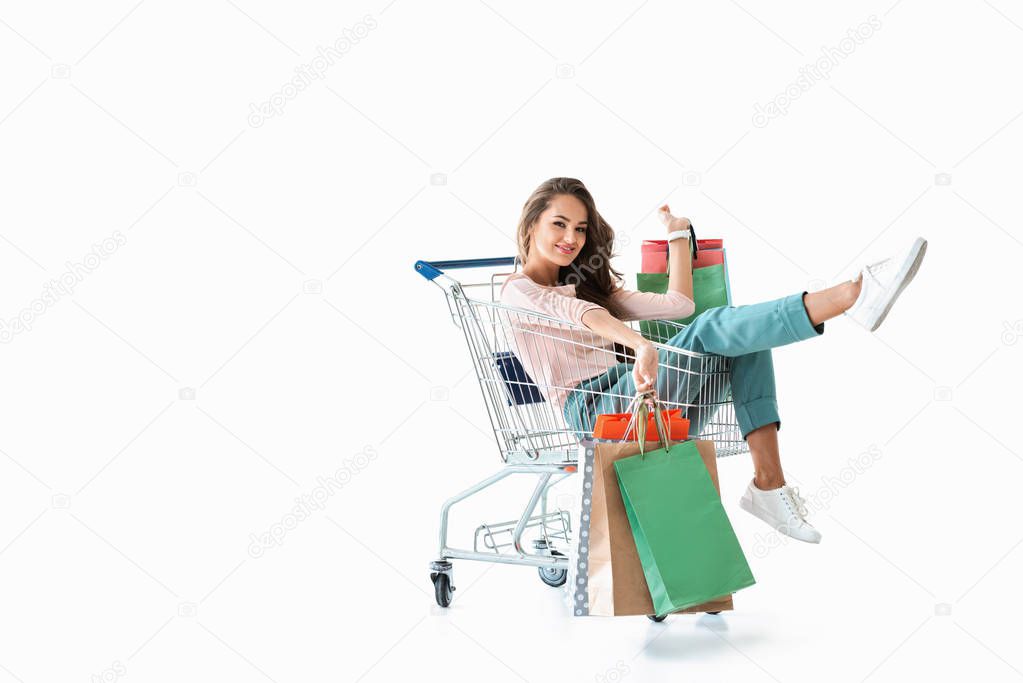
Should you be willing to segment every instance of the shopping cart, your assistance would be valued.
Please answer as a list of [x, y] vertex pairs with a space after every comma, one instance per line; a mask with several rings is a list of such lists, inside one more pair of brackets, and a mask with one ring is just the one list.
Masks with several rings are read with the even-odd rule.
[[[505, 279], [519, 268], [516, 257], [498, 258], [415, 263], [416, 272], [443, 289], [452, 321], [463, 331], [504, 467], [496, 473], [444, 502], [440, 512], [439, 559], [429, 565], [438, 605], [449, 607], [454, 589], [452, 560], [459, 559], [536, 567], [544, 584], [556, 587], [565, 584], [569, 560], [566, 552], [572, 536], [572, 521], [568, 510], [548, 510], [548, 493], [553, 485], [576, 472], [581, 441], [593, 437], [593, 424], [567, 424], [559, 407], [546, 396], [562, 395], [577, 388], [558, 385], [545, 371], [531, 378], [517, 355], [522, 348], [551, 363], [577, 362], [569, 352], [571, 345], [582, 345], [599, 356], [607, 353], [608, 364], [634, 361], [629, 349], [616, 348], [584, 327], [531, 311], [502, 305], [498, 298]], [[685, 402], [661, 401], [665, 409], [681, 408], [691, 422], [690, 438], [713, 440], [719, 457], [746, 452], [731, 400], [728, 358], [663, 345], [684, 326], [659, 320], [651, 340], [669, 356], [659, 369], [659, 392], [695, 398]], [[451, 507], [514, 474], [532, 475], [538, 479], [521, 515], [515, 520], [481, 524], [475, 531], [472, 551], [448, 545], [448, 518]], [[452, 269], [489, 270], [491, 275], [480, 282], [462, 283], [443, 272]], [[597, 376], [607, 368], [595, 366], [588, 374], [585, 367], [575, 376]], [[624, 407], [633, 396], [615, 396]], [[693, 392], [671, 390], [691, 387]]]

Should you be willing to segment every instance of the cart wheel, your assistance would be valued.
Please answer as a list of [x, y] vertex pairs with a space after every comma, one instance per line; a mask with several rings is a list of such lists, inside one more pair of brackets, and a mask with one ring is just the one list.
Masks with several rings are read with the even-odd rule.
[[559, 587], [565, 584], [567, 580], [567, 569], [560, 569], [545, 567], [539, 567], [538, 572], [541, 580], [546, 584], [552, 587]]
[[717, 615], [721, 613], [721, 611], [708, 611], [710, 612], [706, 612], [706, 614], [713, 615]]
[[437, 573], [432, 576], [435, 589], [435, 597], [438, 605], [445, 608], [450, 606], [452, 599], [452, 593], [454, 589], [450, 584], [450, 580], [448, 575], [444, 573]]
[[[539, 576], [544, 583], [552, 587], [559, 587], [565, 584], [567, 580], [567, 569], [545, 568], [541, 566], [538, 570]], [[554, 556], [563, 556], [563, 553], [552, 549], [550, 553]]]
[[653, 622], [659, 623], [664, 621], [665, 620], [667, 615], [661, 616], [651, 615], [647, 615], [648, 620], [649, 619]]

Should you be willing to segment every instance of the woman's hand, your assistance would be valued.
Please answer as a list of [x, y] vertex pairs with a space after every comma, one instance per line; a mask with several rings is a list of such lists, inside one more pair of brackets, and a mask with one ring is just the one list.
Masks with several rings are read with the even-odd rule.
[[638, 394], [656, 390], [656, 383], [658, 364], [658, 354], [656, 349], [648, 340], [635, 348], [636, 358], [633, 369], [634, 382]]
[[669, 233], [679, 230], [686, 230], [691, 227], [691, 223], [689, 219], [684, 217], [675, 217], [670, 212], [669, 206], [666, 204], [659, 208], [658, 214], [661, 221], [666, 226]]
[[659, 357], [654, 345], [637, 331], [614, 317], [605, 308], [595, 308], [585, 312], [581, 319], [583, 325], [601, 337], [627, 346], [635, 350], [635, 360], [632, 368], [634, 383], [638, 392], [656, 390], [657, 373]]
[[[682, 294], [691, 301], [695, 301], [692, 278], [692, 257], [691, 242], [692, 232], [684, 239], [679, 239], [669, 242], [668, 269], [669, 276], [668, 290]], [[669, 234], [677, 230], [685, 231], [691, 229], [691, 223], [688, 218], [672, 216], [667, 203], [659, 208], [659, 217], [666, 227]]]

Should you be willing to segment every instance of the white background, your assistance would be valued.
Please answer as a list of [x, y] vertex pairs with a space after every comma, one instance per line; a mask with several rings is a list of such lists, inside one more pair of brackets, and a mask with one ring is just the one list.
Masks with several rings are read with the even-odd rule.
[[[453, 680], [653, 680], [655, 675], [716, 680], [901, 680], [924, 677], [1015, 680], [1023, 676], [1018, 624], [1023, 558], [1018, 492], [1023, 446], [1019, 441], [1021, 178], [1023, 10], [1011, 2], [723, 3], [270, 2], [0, 3], [0, 317], [9, 324], [27, 309], [32, 328], [9, 334], [0, 348], [0, 681], [252, 681]], [[609, 224], [631, 239], [616, 264], [629, 274], [638, 270], [638, 240], [663, 234], [653, 210], [666, 201], [705, 236], [727, 239], [735, 303], [750, 303], [834, 283], [923, 234], [931, 243], [923, 268], [877, 335], [840, 320], [828, 322], [825, 337], [775, 351], [785, 470], [806, 495], [825, 490], [854, 457], [876, 446], [881, 456], [812, 513], [825, 538], [819, 547], [790, 542], [761, 553], [767, 527], [736, 506], [752, 471], [748, 454], [719, 461], [724, 500], [759, 583], [735, 596], [736, 611], [719, 617], [576, 619], [531, 569], [456, 562], [454, 606], [436, 608], [428, 576], [442, 500], [496, 470], [500, 463], [460, 332], [449, 322], [441, 292], [413, 272], [414, 260], [511, 255], [518, 211], [539, 182], [560, 174], [584, 180]], [[763, 128], [753, 125], [754, 106], [770, 101], [872, 14], [881, 26]], [[268, 100], [318, 53], [361, 22], [375, 25], [323, 74], [256, 127], [249, 106]], [[452, 542], [468, 546], [476, 524], [514, 518], [528, 491], [520, 481], [464, 508], [454, 519]], [[356, 473], [325, 504], [257, 558], [250, 539], [282, 523], [296, 502], [339, 470]], [[118, 230], [125, 240], [54, 302], [30, 312], [46, 288]], [[367, 447], [377, 456], [360, 468], [353, 459]], [[554, 499], [574, 500], [568, 481]]]

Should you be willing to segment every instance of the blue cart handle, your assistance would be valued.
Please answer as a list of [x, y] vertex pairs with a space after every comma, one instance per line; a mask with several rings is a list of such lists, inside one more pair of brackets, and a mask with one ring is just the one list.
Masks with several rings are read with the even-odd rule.
[[443, 270], [448, 269], [470, 268], [504, 266], [511, 266], [515, 264], [516, 257], [498, 257], [494, 258], [468, 259], [427, 262], [419, 259], [415, 264], [415, 269], [425, 278], [430, 281], [443, 274]]

